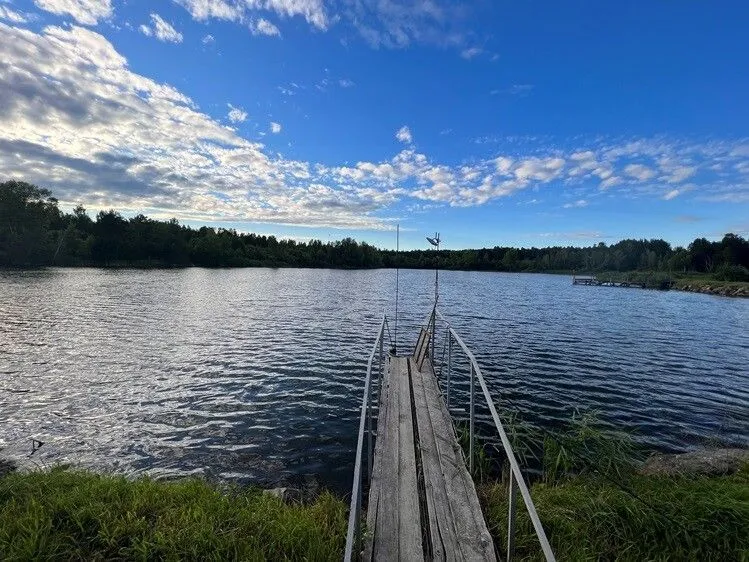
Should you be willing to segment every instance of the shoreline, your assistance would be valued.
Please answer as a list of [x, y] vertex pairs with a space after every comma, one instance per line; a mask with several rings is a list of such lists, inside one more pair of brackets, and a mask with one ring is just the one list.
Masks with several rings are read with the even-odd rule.
[[[88, 559], [193, 558], [219, 554], [225, 558], [309, 560], [341, 559], [347, 527], [347, 499], [324, 489], [306, 498], [284, 488], [271, 490], [255, 486], [225, 486], [194, 478], [163, 480], [57, 467], [41, 471], [0, 473], [0, 558], [19, 559], [55, 557]], [[554, 476], [550, 473], [532, 482], [529, 489], [556, 554], [561, 559], [613, 559], [629, 552], [631, 560], [667, 557], [732, 560], [749, 549], [749, 539], [743, 531], [749, 522], [745, 501], [749, 498], [749, 451], [705, 448], [691, 453], [652, 455], [642, 468], [630, 473], [625, 458], [612, 458], [618, 468], [604, 462], [594, 470], [568, 467]], [[496, 550], [503, 553], [507, 540], [507, 487], [504, 474], [486, 479], [475, 473], [474, 480]], [[516, 525], [516, 548], [520, 559], [534, 558], [539, 546], [525, 509], [519, 509]]]
[[[597, 274], [603, 279], [611, 278], [618, 281], [629, 280], [639, 280], [648, 286], [644, 288], [658, 290], [671, 290], [732, 298], [749, 298], [749, 282], [733, 281], [722, 281], [696, 274], [686, 274], [685, 278], [677, 275], [672, 278], [663, 272], [651, 271], [632, 271], [628, 272], [601, 272]], [[216, 269], [311, 269], [349, 271], [395, 270], [395, 267], [322, 267], [281, 264], [263, 264], [244, 266], [212, 267], [194, 265], [166, 264], [134, 264], [123, 263], [106, 265], [87, 264], [83, 265], [54, 265], [19, 267], [0, 266], [0, 271], [29, 271], [51, 269], [78, 269], [133, 270], [146, 271], [151, 270]], [[486, 273], [535, 274], [573, 277], [575, 271], [497, 271], [499, 270], [445, 268], [439, 271], [481, 272]], [[401, 267], [402, 270], [423, 271], [432, 271], [428, 268]], [[671, 283], [670, 287], [661, 287], [664, 279]]]
[[737, 286], [733, 286], [729, 284], [722, 285], [717, 282], [704, 285], [700, 285], [688, 282], [678, 283], [672, 290], [718, 296], [733, 298], [749, 298], [749, 283]]

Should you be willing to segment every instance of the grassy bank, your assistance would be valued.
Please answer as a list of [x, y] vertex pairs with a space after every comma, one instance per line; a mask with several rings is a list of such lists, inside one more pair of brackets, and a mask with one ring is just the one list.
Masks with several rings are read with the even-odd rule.
[[693, 273], [676, 273], [645, 271], [635, 271], [631, 272], [604, 272], [595, 274], [600, 281], [627, 282], [642, 284], [651, 289], [671, 289], [729, 296], [749, 296], [749, 281], [731, 281], [717, 275]]
[[[699, 476], [699, 463], [692, 466], [691, 476], [643, 475], [640, 470], [648, 452], [635, 444], [629, 433], [604, 426], [595, 413], [576, 413], [567, 425], [539, 436], [538, 431], [524, 429], [518, 420], [507, 420], [515, 451], [529, 453], [540, 461], [541, 468], [530, 488], [532, 497], [555, 554], [559, 560], [583, 561], [606, 560], [638, 561], [643, 560], [749, 561], [749, 463], [736, 463], [737, 473], [718, 476]], [[477, 487], [491, 533], [500, 552], [506, 552], [508, 503], [505, 465], [500, 481], [486, 478], [487, 468], [476, 474]], [[543, 560], [537, 537], [520, 498], [516, 522], [516, 557], [520, 560]]]
[[328, 493], [323, 493], [312, 503], [305, 505], [287, 505], [257, 489], [233, 489], [221, 491], [199, 480], [160, 482], [148, 479], [130, 481], [122, 477], [101, 475], [57, 469], [50, 472], [25, 474], [10, 474], [0, 478], [0, 560], [58, 559], [113, 560], [263, 560], [267, 559], [320, 560], [340, 559], [345, 545], [346, 505]]
[[714, 276], [693, 274], [691, 275], [682, 275], [674, 277], [673, 289], [694, 292], [701, 292], [711, 294], [717, 294], [727, 296], [734, 296], [749, 297], [749, 282], [741, 281], [729, 281], [717, 279]]
[[[325, 492], [309, 503], [288, 505], [256, 488], [218, 488], [196, 479], [167, 482], [55, 469], [50, 472], [12, 473], [0, 477], [0, 560], [341, 560], [346, 528], [346, 504]], [[706, 477], [645, 476], [636, 472], [633, 452], [627, 439], [600, 431], [586, 416], [574, 419], [572, 429], [545, 439], [542, 475], [531, 487], [532, 497], [558, 560], [642, 560], [749, 561], [749, 464], [733, 475]], [[476, 476], [480, 499], [498, 551], [505, 552], [507, 523], [507, 483], [492, 479], [489, 458], [481, 455]], [[541, 553], [531, 524], [521, 502], [516, 522], [516, 560], [542, 560]]]
[[[557, 559], [571, 561], [616, 560], [646, 560], [749, 561], [749, 466], [739, 474], [716, 477], [666, 477], [634, 475], [621, 485], [596, 475], [577, 476], [555, 484], [538, 483], [532, 486], [531, 493]], [[499, 548], [506, 544], [507, 514], [507, 492], [505, 484], [485, 483], [478, 486], [490, 529]], [[527, 514], [521, 504], [516, 522], [516, 555], [518, 560], [543, 560], [538, 542]]]

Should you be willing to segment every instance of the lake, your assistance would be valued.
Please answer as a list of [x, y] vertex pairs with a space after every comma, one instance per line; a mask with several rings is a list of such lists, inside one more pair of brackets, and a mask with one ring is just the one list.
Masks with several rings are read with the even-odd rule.
[[[315, 481], [343, 492], [349, 490], [366, 361], [384, 310], [393, 315], [395, 271], [355, 271], [287, 269], [192, 270], [55, 269], [28, 271], [0, 271], [0, 447], [7, 458], [22, 458], [42, 466], [67, 463], [104, 470], [159, 476], [200, 475], [211, 479], [264, 484]], [[749, 445], [749, 301], [680, 292], [573, 286], [568, 276], [462, 272], [440, 272], [441, 308], [475, 353], [501, 411], [521, 412], [522, 418], [542, 427], [555, 427], [569, 419], [575, 408], [597, 411], [602, 420], [633, 432], [637, 440], [657, 450], [677, 451], [707, 443]], [[416, 327], [428, 313], [434, 289], [433, 271], [400, 271], [399, 343], [402, 350], [415, 344]], [[465, 384], [456, 385], [456, 409], [465, 397]], [[33, 438], [46, 443], [30, 458]]]

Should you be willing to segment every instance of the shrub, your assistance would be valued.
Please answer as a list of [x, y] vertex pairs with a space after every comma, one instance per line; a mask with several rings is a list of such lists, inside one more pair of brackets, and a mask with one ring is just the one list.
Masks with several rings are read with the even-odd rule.
[[749, 269], [740, 265], [727, 265], [727, 264], [719, 267], [715, 275], [716, 279], [723, 281], [736, 282], [749, 281]]

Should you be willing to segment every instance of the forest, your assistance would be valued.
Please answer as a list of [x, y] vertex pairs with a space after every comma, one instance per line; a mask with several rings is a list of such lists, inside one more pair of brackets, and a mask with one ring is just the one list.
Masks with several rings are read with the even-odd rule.
[[50, 191], [22, 181], [11, 180], [0, 183], [0, 266], [14, 267], [65, 266], [151, 267], [254, 267], [373, 268], [434, 268], [468, 270], [521, 272], [610, 272], [653, 271], [679, 273], [706, 273], [725, 281], [749, 281], [749, 241], [738, 235], [728, 233], [718, 242], [699, 237], [686, 247], [673, 247], [662, 239], [626, 239], [610, 245], [603, 243], [588, 247], [513, 248], [496, 246], [491, 248], [437, 251], [426, 249], [399, 252], [379, 249], [369, 244], [348, 238], [327, 243], [317, 240], [302, 242], [211, 227], [194, 228], [180, 224], [176, 219], [161, 222], [142, 215], [126, 218], [114, 210], [101, 211], [93, 219], [80, 204], [70, 213], [63, 212]]

